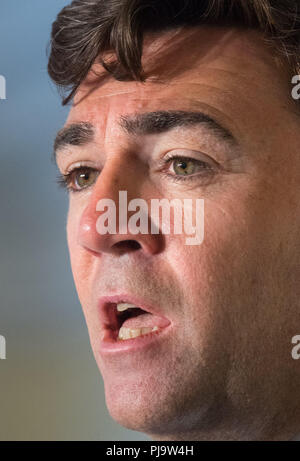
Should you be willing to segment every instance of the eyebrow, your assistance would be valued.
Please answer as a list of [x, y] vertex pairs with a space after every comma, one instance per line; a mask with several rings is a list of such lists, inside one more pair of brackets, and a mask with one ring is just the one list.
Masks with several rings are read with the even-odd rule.
[[94, 130], [93, 126], [89, 123], [83, 122], [78, 123], [74, 123], [62, 128], [57, 134], [54, 143], [54, 153], [68, 145], [75, 146], [80, 146], [88, 143], [92, 141], [94, 136]]
[[[229, 130], [221, 125], [215, 120], [203, 112], [180, 111], [169, 110], [167, 111], [158, 111], [126, 115], [119, 116], [118, 124], [128, 135], [140, 135], [159, 134], [170, 130], [176, 127], [189, 127], [200, 124], [205, 125], [218, 137], [232, 144], [236, 144], [236, 140]], [[58, 151], [67, 146], [78, 146], [85, 145], [94, 140], [95, 129], [92, 124], [85, 122], [81, 122], [72, 124], [62, 128], [57, 135], [54, 144], [54, 159]]]

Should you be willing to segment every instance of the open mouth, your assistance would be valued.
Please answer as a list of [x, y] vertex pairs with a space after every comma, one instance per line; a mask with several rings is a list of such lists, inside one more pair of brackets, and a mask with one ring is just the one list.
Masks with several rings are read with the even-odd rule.
[[148, 335], [154, 335], [160, 333], [161, 330], [171, 323], [165, 318], [151, 313], [140, 307], [130, 303], [121, 301], [123, 302], [109, 303], [106, 304], [106, 314], [107, 318], [106, 325], [110, 332], [110, 337], [115, 341], [124, 341]]

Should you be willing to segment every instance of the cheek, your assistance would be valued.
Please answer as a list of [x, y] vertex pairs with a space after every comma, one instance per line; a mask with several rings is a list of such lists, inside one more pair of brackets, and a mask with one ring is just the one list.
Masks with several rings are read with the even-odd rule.
[[78, 255], [78, 250], [79, 248], [77, 244], [76, 225], [72, 216], [69, 209], [67, 220], [66, 233], [67, 231], [67, 241], [70, 258], [73, 275], [75, 275], [77, 271], [77, 266], [76, 262]]
[[87, 291], [88, 278], [87, 275], [89, 272], [89, 263], [88, 252], [83, 249], [78, 243], [78, 219], [75, 217], [78, 215], [71, 210], [69, 210], [67, 221], [67, 240], [70, 258], [71, 267], [75, 285], [77, 290], [78, 296], [82, 304], [84, 300], [84, 295]]
[[207, 204], [204, 224], [204, 241], [199, 245], [190, 246], [185, 244], [185, 238], [181, 237], [173, 241], [169, 241], [165, 256], [168, 265], [172, 270], [178, 285], [184, 293], [184, 298], [188, 304], [195, 307], [194, 315], [204, 315], [205, 311], [212, 315], [216, 314], [216, 309], [223, 307], [223, 301], [233, 295], [233, 288], [239, 285], [236, 281], [244, 281], [251, 268], [253, 251], [251, 244], [253, 237], [247, 230], [249, 225], [250, 217], [246, 215], [245, 209], [240, 209], [236, 206], [234, 211], [219, 205]]

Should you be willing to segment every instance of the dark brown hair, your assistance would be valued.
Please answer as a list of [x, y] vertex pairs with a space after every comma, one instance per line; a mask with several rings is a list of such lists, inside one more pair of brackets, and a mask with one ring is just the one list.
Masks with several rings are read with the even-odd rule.
[[[74, 95], [81, 82], [85, 79], [97, 56], [104, 68], [118, 80], [132, 80], [143, 81], [141, 61], [143, 41], [143, 33], [148, 32], [155, 32], [183, 26], [195, 26], [204, 24], [247, 27], [260, 30], [268, 42], [275, 46], [279, 56], [283, 56], [288, 60], [292, 74], [300, 74], [300, 0], [74, 0], [71, 4], [62, 9], [52, 27], [51, 42], [51, 49], [48, 66], [49, 75], [63, 91], [70, 91], [63, 101], [66, 105]], [[102, 58], [102, 54], [109, 50], [114, 52], [116, 57], [114, 62], [106, 63]]]

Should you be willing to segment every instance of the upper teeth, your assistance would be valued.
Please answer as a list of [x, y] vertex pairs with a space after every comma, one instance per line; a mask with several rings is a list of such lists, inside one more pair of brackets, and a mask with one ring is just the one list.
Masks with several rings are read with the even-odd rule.
[[120, 312], [124, 311], [131, 308], [135, 308], [138, 307], [134, 305], [129, 303], [118, 303], [117, 306], [117, 310]]

